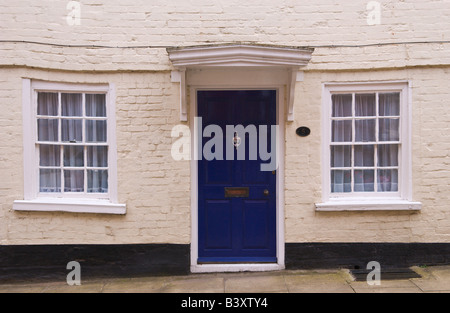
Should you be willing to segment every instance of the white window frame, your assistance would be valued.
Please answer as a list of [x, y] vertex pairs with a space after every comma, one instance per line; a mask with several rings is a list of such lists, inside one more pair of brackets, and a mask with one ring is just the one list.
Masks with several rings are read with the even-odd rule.
[[[411, 99], [411, 83], [406, 81], [395, 81], [391, 82], [349, 83], [323, 83], [322, 116], [322, 203], [316, 203], [316, 211], [349, 211], [394, 210], [405, 210], [416, 211], [421, 209], [421, 203], [412, 201], [412, 178], [411, 139], [412, 102]], [[400, 151], [399, 160], [399, 188], [398, 192], [373, 192], [331, 193], [331, 175], [330, 152], [332, 129], [332, 94], [339, 94], [370, 93], [382, 93], [384, 92], [388, 93], [395, 92], [400, 92], [400, 143], [399, 147]]]
[[[19, 211], [57, 211], [86, 213], [126, 214], [126, 205], [118, 203], [117, 180], [117, 160], [115, 106], [115, 84], [80, 84], [49, 82], [26, 79], [22, 79], [23, 128], [24, 162], [24, 200], [15, 200], [12, 209]], [[83, 93], [101, 93], [106, 95], [107, 134], [108, 158], [108, 194], [44, 193], [39, 192], [39, 153], [37, 135], [37, 92], [60, 92]]]

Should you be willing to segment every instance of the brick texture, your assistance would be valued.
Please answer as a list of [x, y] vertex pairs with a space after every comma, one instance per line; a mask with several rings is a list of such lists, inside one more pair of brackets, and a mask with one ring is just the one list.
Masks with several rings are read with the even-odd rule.
[[[188, 161], [175, 162], [171, 157], [171, 129], [179, 123], [179, 86], [170, 81], [171, 64], [164, 47], [217, 43], [240, 42], [316, 47], [312, 60], [305, 70], [304, 82], [298, 82], [295, 106], [295, 121], [286, 125], [285, 189], [286, 242], [450, 242], [450, 137], [449, 132], [450, 114], [448, 109], [450, 70], [450, 36], [450, 3], [446, 1], [415, 0], [381, 1], [381, 24], [371, 26], [367, 24], [367, 1], [347, 1], [321, 0], [310, 2], [291, 0], [252, 0], [246, 1], [226, 0], [156, 1], [82, 0], [80, 25], [69, 26], [66, 20], [68, 1], [0, 0], [0, 30], [1, 34], [0, 51], [0, 244], [35, 244], [190, 243], [190, 167]], [[12, 211], [13, 200], [23, 199], [23, 151], [21, 78], [78, 83], [115, 83], [117, 97], [116, 108], [117, 128], [119, 202], [128, 204], [126, 216]], [[321, 201], [321, 114], [322, 82], [384, 81], [388, 80], [410, 80], [413, 85], [413, 131], [412, 136], [414, 200], [424, 203], [421, 213], [390, 212], [316, 213], [313, 204]], [[294, 134], [298, 126], [309, 126], [312, 131], [311, 136], [302, 139]], [[377, 43], [428, 42], [436, 43], [360, 46]]]

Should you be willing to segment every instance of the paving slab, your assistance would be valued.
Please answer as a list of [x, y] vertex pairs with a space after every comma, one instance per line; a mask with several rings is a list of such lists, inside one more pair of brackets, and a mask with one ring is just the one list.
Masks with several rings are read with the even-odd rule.
[[101, 293], [105, 284], [103, 281], [88, 281], [90, 282], [85, 282], [78, 286], [77, 285], [71, 286], [64, 282], [50, 283], [46, 284], [44, 290], [41, 292], [48, 293]]
[[170, 277], [150, 277], [146, 278], [140, 278], [118, 279], [113, 279], [106, 282], [103, 289], [103, 293], [157, 293], [161, 292], [164, 287], [172, 278]]
[[327, 274], [312, 273], [312, 274], [285, 275], [285, 279], [288, 290], [291, 293], [354, 293], [354, 291], [348, 283], [341, 273]]
[[424, 292], [450, 292], [450, 267], [432, 267], [424, 269], [422, 271], [428, 275], [423, 275], [423, 277], [419, 279], [413, 279], [412, 282], [420, 288]]
[[379, 285], [370, 285], [366, 282], [361, 281], [355, 282], [350, 282], [350, 286], [354, 289], [356, 293], [403, 293], [405, 292], [410, 293], [423, 292], [420, 288], [410, 280], [381, 280]]
[[442, 292], [450, 293], [450, 265], [442, 267], [415, 268], [413, 269], [423, 277], [401, 280], [382, 280], [380, 286], [371, 286], [364, 281], [355, 281], [348, 271], [342, 270], [288, 271], [253, 273], [230, 273], [196, 274], [181, 276], [127, 278], [108, 278], [82, 281], [82, 286], [69, 286], [65, 281], [49, 282], [21, 282], [0, 284], [0, 293], [149, 293], [288, 293], [348, 293], [352, 292], [361, 293], [416, 293], [421, 292], [438, 293]]
[[395, 293], [395, 294], [408, 293], [423, 293], [420, 289], [416, 287], [400, 288], [388, 288], [390, 287], [385, 288], [371, 287], [373, 288], [356, 289], [355, 292], [358, 293], [364, 293], [362, 294], [369, 293], [386, 293], [390, 294]]
[[174, 278], [166, 283], [160, 292], [167, 293], [224, 293], [224, 279], [221, 277], [217, 277], [204, 275], [203, 277], [197, 277], [193, 278], [187, 277]]
[[233, 276], [225, 278], [225, 292], [228, 293], [287, 293], [288, 291], [283, 275], [265, 275], [261, 274], [257, 276], [251, 275], [238, 276], [234, 277]]
[[20, 284], [6, 284], [0, 285], [0, 293], [42, 293], [46, 287], [46, 285], [41, 284], [37, 283], [31, 284], [26, 284], [22, 283]]

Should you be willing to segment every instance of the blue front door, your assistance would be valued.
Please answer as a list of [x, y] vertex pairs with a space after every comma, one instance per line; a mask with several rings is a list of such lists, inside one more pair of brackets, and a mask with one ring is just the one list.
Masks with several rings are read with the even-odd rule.
[[[223, 138], [214, 138], [219, 134], [207, 132], [201, 144], [203, 156], [198, 162], [198, 263], [268, 262], [273, 263], [277, 262], [276, 253], [276, 167], [272, 170], [261, 169], [261, 164], [266, 164], [270, 161], [261, 158], [261, 126], [267, 130], [266, 136], [267, 152], [277, 149], [271, 135], [273, 131], [271, 126], [276, 125], [276, 100], [277, 92], [273, 90], [236, 90], [234, 91], [198, 91], [198, 115], [202, 122], [198, 130], [203, 137], [205, 129], [210, 125], [220, 126], [223, 131]], [[232, 127], [240, 125], [248, 130], [247, 126], [254, 125], [253, 130], [257, 130], [256, 139], [253, 132], [235, 132], [233, 138], [227, 138], [227, 125]], [[245, 158], [238, 157], [239, 149], [245, 149]], [[205, 151], [211, 151], [215, 157], [205, 157]], [[227, 151], [231, 139], [232, 151]], [[220, 152], [220, 141], [224, 145]], [[256, 148], [258, 153], [251, 153]], [[222, 158], [218, 155], [222, 152]]]

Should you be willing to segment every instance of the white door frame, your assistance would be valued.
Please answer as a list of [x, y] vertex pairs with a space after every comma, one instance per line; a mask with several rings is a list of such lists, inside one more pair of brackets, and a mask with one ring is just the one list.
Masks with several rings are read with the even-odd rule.
[[[190, 93], [189, 102], [190, 107], [189, 114], [189, 124], [191, 131], [191, 160], [190, 164], [191, 174], [191, 272], [197, 273], [210, 272], [268, 271], [281, 270], [285, 268], [285, 236], [284, 213], [284, 176], [285, 140], [286, 84], [287, 84], [285, 71], [269, 70], [260, 70], [254, 71], [233, 69], [235, 70], [212, 70], [204, 71], [200, 70], [187, 73], [187, 82]], [[197, 116], [197, 91], [202, 90], [277, 90], [277, 123], [279, 127], [277, 142], [277, 157], [279, 164], [276, 176], [276, 186], [277, 190], [276, 203], [276, 220], [277, 263], [249, 264], [245, 263], [239, 264], [197, 264], [198, 254], [198, 167], [194, 155], [197, 150], [197, 137], [193, 118]]]

